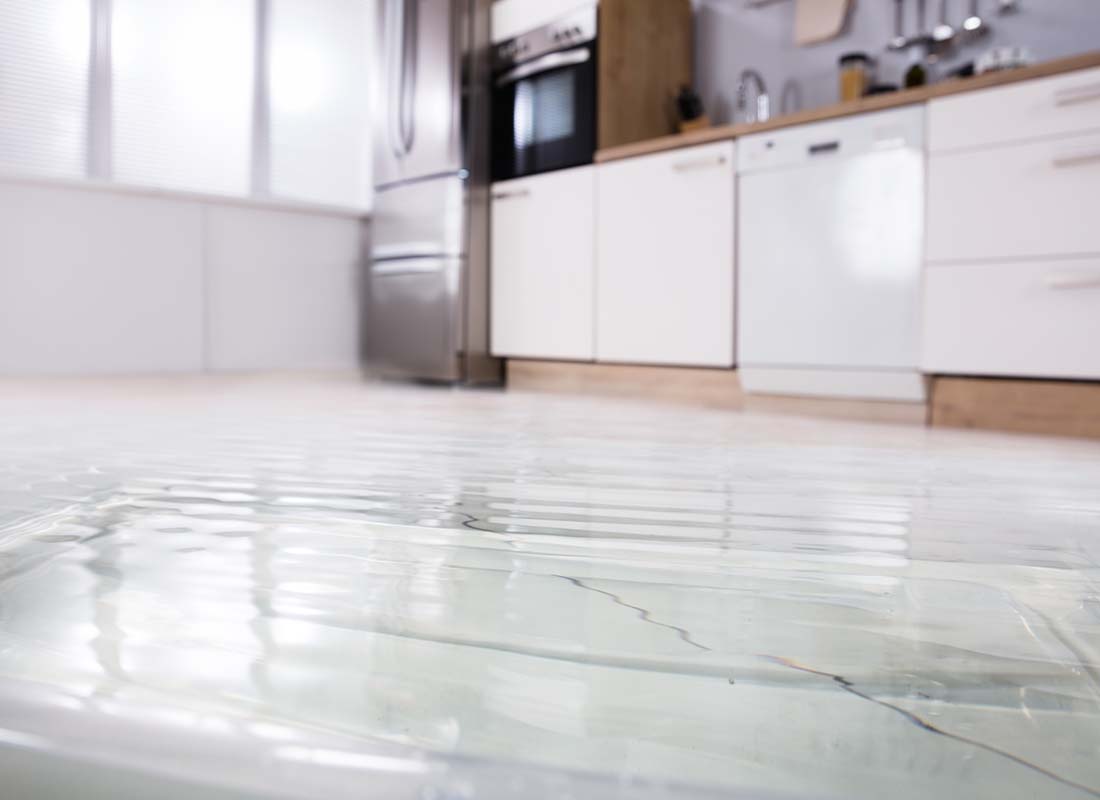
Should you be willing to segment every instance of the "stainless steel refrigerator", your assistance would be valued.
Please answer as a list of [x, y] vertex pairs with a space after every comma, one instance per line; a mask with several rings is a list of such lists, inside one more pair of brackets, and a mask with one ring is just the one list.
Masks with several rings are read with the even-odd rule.
[[364, 349], [367, 371], [382, 376], [462, 383], [497, 383], [501, 377], [501, 363], [489, 355], [488, 181], [489, 147], [489, 19], [491, 0], [379, 0], [377, 21], [380, 45], [374, 70], [375, 90], [374, 165], [375, 195], [370, 234], [370, 260], [366, 283]]

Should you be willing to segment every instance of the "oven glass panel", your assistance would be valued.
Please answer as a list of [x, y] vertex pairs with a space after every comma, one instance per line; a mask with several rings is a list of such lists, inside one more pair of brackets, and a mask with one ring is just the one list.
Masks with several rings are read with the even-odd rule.
[[557, 68], [496, 87], [494, 95], [493, 180], [504, 180], [589, 163], [593, 160], [596, 134], [595, 113], [595, 67], [591, 59], [585, 63]]

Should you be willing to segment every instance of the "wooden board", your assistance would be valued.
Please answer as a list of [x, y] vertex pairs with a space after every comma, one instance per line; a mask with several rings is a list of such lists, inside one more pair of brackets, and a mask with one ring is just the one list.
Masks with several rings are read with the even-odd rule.
[[937, 377], [932, 381], [931, 424], [938, 427], [976, 428], [1042, 434], [1100, 438], [1100, 383], [1088, 382], [978, 378]]
[[672, 403], [698, 407], [738, 409], [742, 407], [743, 396], [736, 371], [731, 369], [643, 366], [511, 359], [507, 363], [507, 386], [510, 391], [531, 391], [601, 396]]
[[802, 46], [834, 39], [841, 31], [850, 8], [850, 0], [797, 0], [794, 38], [797, 45]]
[[678, 120], [675, 101], [682, 85], [692, 85], [693, 67], [693, 20], [691, 0], [601, 0], [599, 7], [600, 34], [598, 60], [598, 148], [603, 149], [676, 133]]
[[604, 162], [720, 140], [802, 124], [926, 102], [931, 99], [1066, 73], [1100, 66], [1100, 50], [1088, 54], [1046, 62], [1034, 66], [962, 79], [952, 79], [935, 85], [869, 97], [777, 117], [762, 123], [741, 123], [657, 138], [614, 147], [601, 144], [595, 158], [596, 162]]

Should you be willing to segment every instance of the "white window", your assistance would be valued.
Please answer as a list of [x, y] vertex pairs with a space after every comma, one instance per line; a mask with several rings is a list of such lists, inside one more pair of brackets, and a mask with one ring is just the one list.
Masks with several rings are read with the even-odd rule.
[[367, 148], [368, 114], [368, 58], [370, 51], [370, 4], [361, 0], [270, 0], [269, 47], [270, 190], [273, 195], [362, 208], [368, 203], [370, 183], [370, 155]]
[[87, 106], [91, 16], [89, 0], [0, 0], [0, 169], [82, 178], [86, 173], [87, 153]]
[[255, 34], [255, 0], [111, 0], [112, 173], [116, 181], [177, 189], [244, 195], [250, 192]]

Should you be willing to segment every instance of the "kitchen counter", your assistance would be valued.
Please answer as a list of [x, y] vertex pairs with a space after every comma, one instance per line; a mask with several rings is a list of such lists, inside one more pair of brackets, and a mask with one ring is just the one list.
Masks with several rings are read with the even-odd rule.
[[934, 98], [994, 87], [1086, 69], [1100, 67], [1100, 50], [1086, 54], [1049, 61], [1023, 68], [996, 72], [968, 78], [952, 79], [931, 85], [802, 111], [774, 118], [765, 122], [730, 124], [642, 141], [597, 151], [595, 158], [596, 162], [605, 162], [733, 138], [755, 133], [858, 114], [925, 102]]

